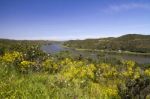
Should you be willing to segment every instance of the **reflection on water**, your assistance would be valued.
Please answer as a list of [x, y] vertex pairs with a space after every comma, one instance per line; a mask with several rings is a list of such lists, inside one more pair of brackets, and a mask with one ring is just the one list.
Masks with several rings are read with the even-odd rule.
[[99, 57], [105, 56], [104, 57], [106, 58], [113, 59], [114, 57], [119, 58], [126, 60], [132, 60], [140, 64], [150, 63], [150, 56], [136, 55], [121, 54], [117, 54], [105, 53], [93, 52], [83, 51], [79, 51], [66, 48], [65, 48], [60, 44], [52, 44], [50, 45], [43, 45], [41, 49], [45, 52], [48, 53], [54, 54], [58, 52], [67, 50], [76, 55], [79, 55], [80, 54], [86, 57], [90, 57], [96, 59], [100, 59]]
[[56, 53], [62, 51], [67, 50], [67, 49], [63, 47], [59, 44], [52, 44], [50, 45], [44, 45], [42, 46], [42, 50], [47, 53], [52, 53], [50, 54]]

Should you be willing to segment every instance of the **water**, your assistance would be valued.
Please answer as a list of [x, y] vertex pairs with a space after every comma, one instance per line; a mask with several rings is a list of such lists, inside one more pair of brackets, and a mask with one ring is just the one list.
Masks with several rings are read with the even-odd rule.
[[53, 54], [61, 51], [68, 50], [65, 48], [60, 44], [52, 44], [50, 45], [43, 45], [41, 49], [44, 51], [44, 52]]
[[[48, 53], [54, 54], [61, 51], [65, 51], [67, 50], [74, 54], [75, 55], [80, 55], [80, 54], [84, 56], [85, 57], [90, 57], [96, 59], [98, 59], [99, 55], [98, 57], [98, 54], [101, 54], [100, 52], [95, 52], [83, 51], [79, 51], [67, 48], [65, 48], [60, 44], [52, 44], [50, 45], [43, 45], [41, 49], [45, 52]], [[150, 64], [150, 56], [136, 55], [122, 54], [117, 54], [105, 53], [101, 53], [103, 54], [105, 54], [99, 57], [111, 58], [110, 59], [115, 57], [116, 58], [120, 58], [126, 60], [132, 60], [140, 64]]]
[[150, 63], [150, 55], [149, 57], [138, 55], [140, 56], [130, 55], [125, 55], [124, 54], [123, 59], [128, 60], [132, 60], [140, 64], [146, 64]]

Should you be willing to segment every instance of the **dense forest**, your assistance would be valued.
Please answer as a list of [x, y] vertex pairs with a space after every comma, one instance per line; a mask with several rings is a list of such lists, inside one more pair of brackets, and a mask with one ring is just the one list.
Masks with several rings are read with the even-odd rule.
[[150, 53], [150, 35], [146, 35], [132, 34], [126, 34], [128, 35], [124, 35], [116, 38], [112, 37], [106, 38], [94, 39], [78, 40], [71, 40], [67, 42], [64, 43], [64, 45], [69, 47], [83, 49], [94, 49], [101, 50], [116, 51], [120, 50], [125, 51], [137, 52], [144, 53]]
[[[2, 39], [0, 42], [0, 98], [3, 99], [7, 98], [10, 99], [150, 99], [150, 66], [145, 66], [143, 67], [133, 61], [117, 60], [113, 60], [113, 63], [104, 61], [96, 61], [86, 58], [88, 57], [83, 57], [79, 56], [73, 57], [72, 53], [65, 51], [60, 52], [53, 55], [44, 52], [39, 48], [44, 44], [50, 44], [53, 42], [47, 41], [19, 41]], [[83, 41], [79, 42], [84, 45], [84, 44], [89, 46], [87, 48], [94, 46], [92, 44], [98, 40], [86, 40], [91, 43], [86, 43]], [[122, 36], [124, 37], [117, 38], [117, 40], [124, 38], [126, 42], [126, 36]], [[70, 41], [66, 43], [72, 45], [77, 44], [74, 42], [70, 43]], [[117, 41], [113, 38], [109, 38], [109, 40], [112, 40]], [[143, 41], [147, 42], [144, 37]], [[101, 39], [103, 40], [107, 41], [107, 39]]]

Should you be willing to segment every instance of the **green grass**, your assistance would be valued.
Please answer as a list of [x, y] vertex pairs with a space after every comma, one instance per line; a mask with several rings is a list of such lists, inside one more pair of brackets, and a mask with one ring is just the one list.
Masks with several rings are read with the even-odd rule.
[[10, 66], [6, 66], [2, 64], [0, 66], [0, 79], [1, 77], [0, 84], [0, 98], [2, 99], [6, 98], [11, 99], [75, 99], [73, 98], [78, 99], [98, 99], [101, 97], [105, 97], [105, 99], [111, 99], [111, 97], [107, 96], [99, 95], [101, 94], [93, 95], [93, 92], [90, 91], [92, 87], [88, 86], [84, 88], [80, 88], [82, 87], [77, 83], [73, 85], [68, 86], [64, 86], [60, 87], [58, 83], [58, 79], [55, 79], [60, 76], [56, 74], [55, 75], [51, 75], [51, 74], [45, 72], [39, 73], [41, 72], [37, 73], [21, 74], [13, 68], [10, 68]]

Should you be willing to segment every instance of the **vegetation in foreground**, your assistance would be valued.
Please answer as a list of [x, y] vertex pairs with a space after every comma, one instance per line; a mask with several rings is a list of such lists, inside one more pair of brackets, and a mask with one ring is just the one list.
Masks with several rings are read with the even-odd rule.
[[[89, 59], [78, 57], [72, 57], [72, 55], [67, 52], [62, 52], [52, 56], [52, 55], [44, 53], [40, 50], [40, 43], [37, 47], [37, 42], [17, 42], [17, 44], [11, 41], [12, 42], [7, 43], [7, 48], [5, 43], [1, 43], [1, 48], [0, 61], [0, 99], [7, 98], [14, 99], [18, 98], [29, 99], [71, 99], [141, 99], [150, 98], [150, 67], [146, 67], [142, 68], [139, 65], [132, 61], [126, 61], [120, 60], [114, 64], [98, 61], [93, 61]], [[13, 50], [17, 46], [19, 47]]]

